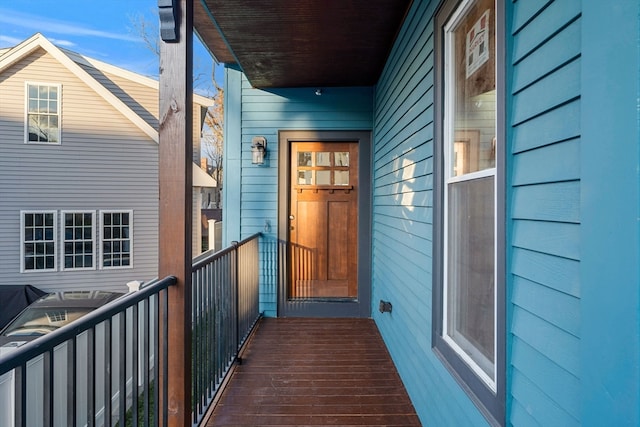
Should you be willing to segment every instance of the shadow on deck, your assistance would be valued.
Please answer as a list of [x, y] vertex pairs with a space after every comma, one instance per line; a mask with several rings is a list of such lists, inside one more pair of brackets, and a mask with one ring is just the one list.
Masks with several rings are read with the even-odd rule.
[[421, 426], [417, 416], [374, 322], [368, 319], [261, 319], [255, 333], [242, 356], [242, 364], [236, 367], [210, 418], [202, 425], [211, 426], [331, 426]]

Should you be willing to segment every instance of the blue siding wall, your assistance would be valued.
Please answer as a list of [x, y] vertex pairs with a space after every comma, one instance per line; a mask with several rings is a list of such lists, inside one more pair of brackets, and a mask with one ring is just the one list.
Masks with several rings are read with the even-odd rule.
[[[278, 132], [284, 130], [371, 130], [373, 121], [373, 90], [369, 87], [339, 88], [323, 88], [322, 96], [315, 96], [315, 88], [263, 90], [253, 88], [242, 73], [232, 68], [227, 68], [226, 99], [241, 101], [241, 108], [227, 109], [225, 148], [233, 156], [225, 169], [225, 200], [223, 221], [230, 221], [229, 226], [225, 225], [227, 242], [245, 238], [257, 232], [264, 232], [267, 237], [275, 240], [278, 232]], [[275, 316], [277, 308], [277, 287], [276, 272], [274, 267], [271, 271], [265, 271], [262, 280], [261, 309], [269, 316]], [[259, 135], [267, 138], [268, 154], [265, 164], [260, 166], [251, 164], [251, 139]]]
[[[506, 159], [507, 397], [506, 424], [515, 426], [640, 425], [640, 271], [640, 107], [640, 4], [635, 0], [615, 2], [582, 2], [578, 0], [513, 0], [506, 3]], [[483, 426], [488, 422], [431, 349], [432, 294], [434, 62], [433, 53], [434, 14], [441, 0], [414, 0], [375, 91], [369, 88], [324, 88], [322, 97], [314, 96], [314, 88], [267, 91], [253, 89], [239, 70], [226, 68], [225, 235], [226, 243], [263, 231], [275, 241], [278, 221], [278, 130], [373, 130], [372, 165], [372, 314], [424, 426]], [[267, 315], [276, 315], [275, 259], [263, 275], [262, 304]], [[250, 140], [258, 134], [267, 137], [269, 156], [265, 166], [251, 165]], [[393, 303], [393, 313], [380, 314], [374, 307], [380, 299]]]
[[432, 261], [433, 157], [433, 86], [434, 82], [433, 33], [433, 20], [438, 1], [415, 1], [398, 38], [376, 90], [373, 176], [373, 282], [372, 301], [387, 300], [393, 303], [393, 312], [382, 314], [374, 308], [373, 315], [422, 422], [430, 426], [479, 426], [487, 424], [484, 418], [431, 350]]
[[510, 96], [508, 115], [508, 213], [508, 251], [507, 292], [509, 308], [507, 386], [509, 407], [507, 421], [516, 425], [554, 425], [571, 426], [580, 424], [580, 346], [581, 326], [580, 245], [581, 137], [580, 133], [581, 13], [579, 0], [549, 2], [518, 1], [509, 6], [507, 65], [511, 77], [507, 91]]

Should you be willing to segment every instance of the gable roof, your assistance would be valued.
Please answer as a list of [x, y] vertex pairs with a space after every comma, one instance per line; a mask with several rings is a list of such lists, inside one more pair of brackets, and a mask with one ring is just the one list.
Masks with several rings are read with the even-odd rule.
[[[140, 129], [154, 141], [159, 143], [159, 133], [150, 120], [135, 112], [127, 100], [120, 97], [87, 70], [94, 69], [99, 73], [108, 73], [148, 87], [159, 92], [159, 85], [158, 81], [141, 75], [68, 50], [57, 47], [41, 34], [37, 33], [14, 47], [7, 49], [0, 49], [0, 74], [12, 65], [31, 54], [38, 49], [43, 49], [99, 95]], [[199, 174], [200, 169], [194, 162], [193, 167], [193, 185], [197, 187], [214, 187], [218, 184], [212, 177], [205, 173]], [[193, 102], [204, 108], [212, 106], [213, 100], [193, 93]]]
[[[141, 75], [56, 46], [42, 34], [38, 33], [12, 48], [0, 51], [0, 73], [12, 65], [39, 49], [43, 49], [99, 95], [140, 129], [154, 141], [158, 144], [159, 140], [158, 131], [152, 122], [134, 111], [132, 106], [128, 104], [126, 99], [120, 97], [106, 86], [102, 82], [87, 71], [86, 66], [102, 72], [109, 73], [159, 91], [159, 83], [155, 80]], [[214, 101], [200, 95], [194, 94], [193, 101], [203, 107], [210, 107]]]
[[[62, 48], [58, 48], [62, 51], [78, 64], [83, 65], [124, 78], [131, 81], [148, 87], [157, 91], [159, 91], [159, 84], [158, 80], [133, 72], [75, 52]], [[213, 100], [204, 96], [193, 93], [193, 102], [203, 107], [211, 107]]]

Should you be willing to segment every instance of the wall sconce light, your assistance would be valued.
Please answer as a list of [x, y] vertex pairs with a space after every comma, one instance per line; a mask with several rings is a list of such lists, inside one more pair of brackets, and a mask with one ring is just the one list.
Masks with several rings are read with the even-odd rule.
[[315, 95], [317, 96], [321, 96], [322, 94], [322, 89], [319, 88], [315, 90]]
[[252, 138], [251, 152], [252, 150], [252, 163], [260, 165], [264, 164], [264, 160], [266, 155], [267, 142], [265, 137], [261, 136], [256, 136]]

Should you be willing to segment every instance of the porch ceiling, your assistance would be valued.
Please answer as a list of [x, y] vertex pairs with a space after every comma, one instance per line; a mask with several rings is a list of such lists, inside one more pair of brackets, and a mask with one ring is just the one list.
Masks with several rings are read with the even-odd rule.
[[278, 0], [264, 1], [236, 0], [202, 0], [195, 2], [194, 17], [194, 26], [200, 37], [220, 63], [237, 63], [247, 76], [253, 86], [260, 88], [293, 87], [364, 86], [376, 83], [411, 1], [407, 0]]

